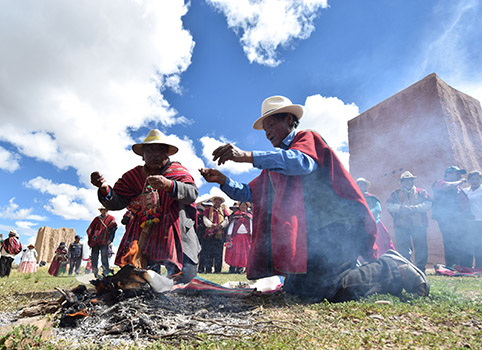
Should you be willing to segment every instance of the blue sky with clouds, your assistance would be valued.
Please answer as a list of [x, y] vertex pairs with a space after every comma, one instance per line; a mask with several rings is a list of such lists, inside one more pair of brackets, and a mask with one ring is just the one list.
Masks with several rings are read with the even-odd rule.
[[[151, 128], [159, 128], [182, 150], [172, 158], [187, 166], [194, 175], [202, 199], [219, 193], [219, 189], [203, 182], [197, 171], [198, 167], [213, 166], [209, 155], [216, 146], [228, 141], [248, 150], [268, 150], [271, 146], [262, 132], [251, 129], [253, 121], [259, 116], [262, 99], [279, 93], [306, 107], [300, 127], [318, 130], [344, 161], [348, 163], [346, 121], [433, 72], [456, 88], [482, 101], [482, 48], [481, 5], [479, 1], [443, 1], [275, 0], [117, 1], [111, 0], [72, 2], [54, 0], [30, 1], [3, 1], [0, 16], [0, 202], [0, 231], [5, 235], [12, 227], [20, 231], [22, 244], [33, 242], [41, 226], [73, 228], [83, 236], [98, 207], [95, 189], [89, 184], [89, 174], [95, 170], [102, 171], [112, 185], [125, 172], [142, 161], [130, 149], [131, 144], [142, 140]], [[246, 183], [259, 172], [244, 164], [227, 164], [220, 168], [229, 175]], [[120, 222], [123, 212], [112, 212]], [[124, 232], [120, 227], [115, 244]]]

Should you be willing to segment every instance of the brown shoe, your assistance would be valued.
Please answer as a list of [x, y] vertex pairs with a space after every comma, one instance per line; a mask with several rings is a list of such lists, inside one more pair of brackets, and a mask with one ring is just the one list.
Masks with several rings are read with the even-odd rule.
[[430, 287], [427, 279], [425, 274], [413, 264], [399, 253], [393, 250], [389, 250], [381, 257], [389, 258], [394, 261], [397, 265], [400, 272], [404, 289], [409, 293], [415, 293], [421, 296], [428, 296]]

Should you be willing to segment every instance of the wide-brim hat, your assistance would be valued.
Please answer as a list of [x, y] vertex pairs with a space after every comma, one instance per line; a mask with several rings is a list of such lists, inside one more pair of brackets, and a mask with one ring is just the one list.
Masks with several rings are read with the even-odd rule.
[[104, 210], [108, 211], [108, 209], [104, 207], [99, 207], [98, 210], [100, 211]]
[[31, 247], [35, 248], [35, 245], [34, 244], [29, 244], [27, 247], [27, 248]]
[[273, 96], [264, 100], [262, 104], [261, 111], [261, 116], [254, 122], [253, 127], [256, 130], [263, 130], [263, 120], [268, 117], [275, 114], [285, 113], [289, 113], [294, 115], [299, 120], [302, 118], [304, 110], [302, 105], [292, 104], [291, 100], [283, 96]]
[[148, 134], [143, 143], [139, 143], [132, 145], [132, 149], [135, 154], [142, 156], [143, 154], [142, 149], [143, 145], [156, 144], [162, 144], [168, 146], [168, 155], [171, 156], [178, 152], [178, 148], [175, 146], [167, 142], [167, 139], [165, 135], [161, 133], [158, 129], [152, 129]]
[[221, 196], [214, 196], [209, 200], [213, 201], [211, 202], [214, 203], [214, 200], [217, 199], [221, 199], [222, 203], [226, 202], [225, 201], [225, 199]]
[[13, 236], [17, 237], [19, 236], [17, 232], [15, 231], [17, 230], [10, 230], [9, 235], [9, 236]]
[[409, 171], [406, 171], [402, 173], [400, 177], [400, 180], [407, 179], [414, 179], [417, 177], [415, 176]]
[[359, 182], [366, 183], [368, 185], [370, 185], [370, 182], [364, 178], [362, 177], [358, 178], [354, 181], [357, 183]]
[[452, 166], [448, 167], [445, 171], [445, 174], [452, 173], [450, 172], [455, 172], [461, 174], [466, 174], [466, 170], [465, 169], [461, 169], [456, 166]]

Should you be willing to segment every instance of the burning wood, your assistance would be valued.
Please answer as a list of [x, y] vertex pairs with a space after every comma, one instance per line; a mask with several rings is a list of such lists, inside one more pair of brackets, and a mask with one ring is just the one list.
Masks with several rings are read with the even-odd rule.
[[[51, 313], [59, 316], [58, 328], [53, 329], [55, 336], [65, 339], [74, 339], [85, 338], [103, 343], [114, 340], [136, 341], [143, 340], [197, 338], [199, 334], [206, 334], [217, 337], [241, 336], [261, 331], [270, 325], [257, 319], [262, 309], [259, 305], [260, 298], [277, 298], [276, 295], [245, 298], [240, 297], [253, 295], [253, 289], [245, 288], [226, 288], [205, 280], [199, 279], [191, 290], [180, 288], [176, 289], [179, 293], [170, 292], [172, 281], [152, 271], [141, 270], [131, 265], [127, 265], [114, 275], [99, 280], [91, 281], [96, 289], [89, 289], [83, 284], [69, 291], [57, 289], [61, 296], [56, 300], [40, 302], [23, 309], [21, 313], [22, 317]], [[203, 285], [210, 287], [215, 292], [210, 294], [200, 289]], [[158, 293], [158, 291], [168, 289], [168, 293]], [[236, 296], [233, 298], [227, 298], [223, 296]]]

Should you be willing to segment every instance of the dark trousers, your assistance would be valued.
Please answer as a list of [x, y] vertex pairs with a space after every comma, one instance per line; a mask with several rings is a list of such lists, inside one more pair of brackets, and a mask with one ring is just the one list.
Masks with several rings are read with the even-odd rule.
[[[410, 261], [413, 254], [415, 264], [421, 271], [425, 272], [425, 268], [427, 263], [428, 257], [427, 234], [427, 227], [403, 227], [395, 226], [395, 230], [397, 245], [397, 251], [408, 260]], [[411, 248], [413, 243], [413, 249]]]
[[455, 219], [449, 220], [438, 221], [439, 228], [443, 238], [444, 247], [445, 265], [450, 266], [457, 265], [467, 267], [472, 267], [473, 263], [473, 259], [471, 243], [469, 238], [470, 232], [469, 226], [470, 222], [467, 220], [458, 220]]
[[98, 273], [98, 264], [99, 252], [101, 256], [101, 262], [104, 276], [105, 275], [107, 275], [113, 271], [109, 269], [108, 250], [108, 246], [106, 245], [97, 245], [93, 247], [92, 248], [91, 256], [92, 266], [92, 270], [93, 272], [97, 277]]
[[471, 253], [475, 259], [475, 268], [482, 268], [482, 221], [472, 221], [471, 223], [469, 237], [469, 241], [472, 249]]
[[364, 243], [359, 238], [364, 233], [355, 227], [341, 223], [336, 223], [307, 233], [307, 239], [308, 257], [306, 274], [288, 274], [285, 279], [284, 288], [287, 293], [297, 295], [314, 302], [325, 300], [336, 302], [355, 300], [374, 293], [399, 295], [403, 288], [398, 268], [395, 262], [382, 256], [377, 260], [357, 267], [357, 251], [360, 251], [359, 245]]
[[[214, 273], [220, 273], [222, 269], [223, 253], [223, 247], [224, 245], [222, 240], [214, 239], [216, 238], [212, 237], [211, 238], [204, 240], [204, 245], [201, 247], [204, 251], [204, 258], [202, 262], [204, 266], [203, 272], [201, 271], [202, 267], [200, 263], [200, 272], [211, 273], [214, 265]], [[203, 254], [203, 252], [200, 253]]]
[[72, 275], [75, 266], [75, 273], [79, 275], [81, 263], [82, 261], [82, 257], [77, 257], [73, 258], [70, 258], [69, 269], [68, 275]]
[[3, 257], [0, 257], [0, 277], [7, 277], [10, 275], [11, 269], [12, 264], [14, 260], [14, 258], [5, 256], [1, 256]]

